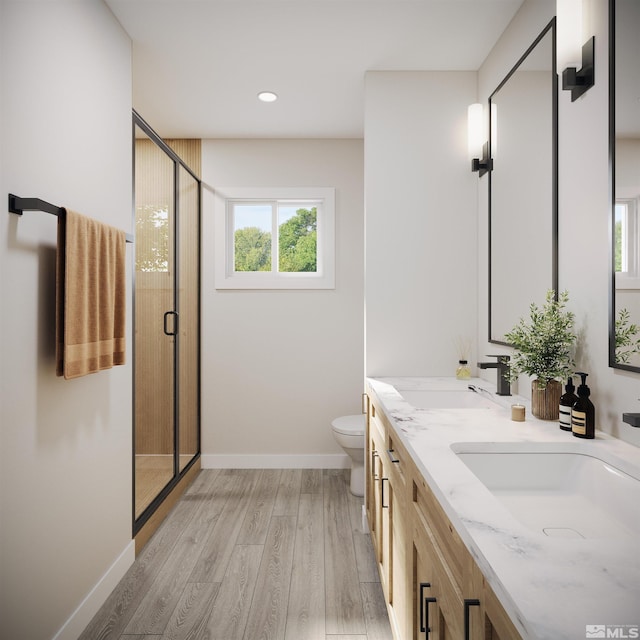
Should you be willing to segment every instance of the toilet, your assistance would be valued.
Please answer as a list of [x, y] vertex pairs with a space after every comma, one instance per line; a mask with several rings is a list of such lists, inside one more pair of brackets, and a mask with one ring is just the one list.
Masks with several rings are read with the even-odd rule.
[[338, 417], [331, 422], [333, 434], [336, 440], [349, 456], [351, 460], [350, 490], [353, 495], [360, 497], [364, 496], [365, 475], [364, 468], [365, 433], [366, 421], [366, 416], [362, 414]]

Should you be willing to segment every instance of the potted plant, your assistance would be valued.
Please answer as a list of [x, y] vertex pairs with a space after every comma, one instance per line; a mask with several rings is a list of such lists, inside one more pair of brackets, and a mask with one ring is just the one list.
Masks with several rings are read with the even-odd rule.
[[626, 308], [622, 308], [619, 312], [618, 317], [615, 322], [615, 363], [629, 364], [632, 355], [640, 353], [640, 339], [637, 334], [640, 333], [640, 326], [630, 322], [630, 313]]
[[567, 291], [561, 293], [556, 300], [554, 290], [548, 290], [546, 300], [541, 310], [534, 302], [530, 306], [530, 317], [528, 323], [523, 318], [504, 338], [517, 350], [511, 362], [510, 381], [515, 381], [521, 373], [536, 377], [532, 381], [532, 414], [540, 419], [553, 420], [559, 418], [559, 400], [562, 389], [561, 380], [565, 380], [574, 373], [575, 365], [572, 355], [576, 340], [574, 329], [574, 313], [564, 310], [569, 298]]

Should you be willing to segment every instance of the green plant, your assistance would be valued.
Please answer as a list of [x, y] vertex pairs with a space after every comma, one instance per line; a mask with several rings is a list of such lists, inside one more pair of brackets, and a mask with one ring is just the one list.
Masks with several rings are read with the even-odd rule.
[[622, 308], [619, 312], [618, 317], [615, 322], [615, 359], [617, 363], [628, 364], [632, 355], [640, 352], [640, 338], [636, 337], [640, 330], [640, 326], [634, 323], [630, 323], [630, 314], [626, 308]]
[[530, 306], [530, 317], [528, 322], [521, 318], [518, 324], [504, 337], [516, 350], [511, 362], [510, 381], [515, 381], [522, 372], [537, 377], [540, 390], [544, 389], [549, 381], [555, 379], [565, 379], [574, 372], [575, 365], [572, 354], [576, 341], [574, 330], [574, 313], [564, 310], [569, 298], [567, 291], [559, 294], [556, 300], [554, 290], [549, 290], [546, 295], [546, 300], [541, 310], [534, 302]]

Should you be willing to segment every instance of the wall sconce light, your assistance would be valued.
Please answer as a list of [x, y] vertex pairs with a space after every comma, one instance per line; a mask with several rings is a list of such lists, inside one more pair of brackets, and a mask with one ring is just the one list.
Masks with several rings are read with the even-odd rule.
[[468, 107], [468, 151], [471, 162], [471, 168], [473, 172], [477, 171], [480, 178], [492, 169], [492, 161], [489, 157], [489, 147], [487, 139], [485, 122], [483, 105], [479, 103], [475, 103]]
[[594, 76], [594, 59], [595, 37], [591, 37], [582, 47], [582, 66], [579, 70], [575, 67], [568, 67], [563, 70], [562, 75], [562, 86], [563, 90], [570, 90], [572, 103], [594, 85], [595, 81]]
[[[594, 85], [594, 51], [595, 37], [590, 38], [583, 46], [583, 0], [558, 0], [557, 7], [558, 38], [557, 43], [557, 67], [562, 70], [562, 90], [570, 90], [572, 103]], [[581, 69], [577, 68], [581, 63]]]

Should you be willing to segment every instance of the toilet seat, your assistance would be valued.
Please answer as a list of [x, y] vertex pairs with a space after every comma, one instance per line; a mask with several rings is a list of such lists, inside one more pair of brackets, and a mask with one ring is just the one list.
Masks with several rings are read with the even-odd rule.
[[332, 429], [336, 432], [345, 435], [362, 436], [365, 434], [366, 422], [366, 417], [363, 413], [356, 415], [350, 415], [337, 418], [332, 421]]

